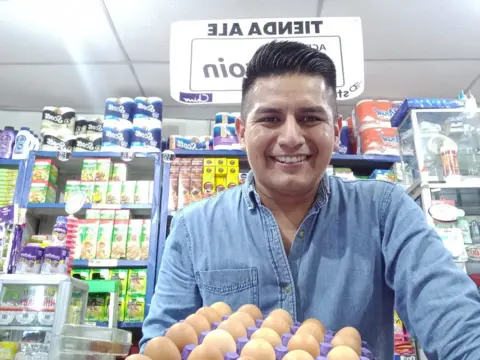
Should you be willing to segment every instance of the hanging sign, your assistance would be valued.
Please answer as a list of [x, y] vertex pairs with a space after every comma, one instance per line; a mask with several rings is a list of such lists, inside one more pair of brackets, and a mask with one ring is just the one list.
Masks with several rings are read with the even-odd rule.
[[171, 27], [170, 56], [170, 82], [171, 96], [177, 101], [187, 104], [211, 104], [240, 103], [242, 82], [248, 63], [255, 52], [261, 45], [274, 40], [286, 40], [302, 42], [313, 48], [326, 53], [335, 63], [337, 75], [337, 100], [347, 100], [359, 96], [364, 91], [364, 63], [362, 30], [360, 18], [300, 18], [296, 19], [276, 19], [189, 21], [174, 22]]

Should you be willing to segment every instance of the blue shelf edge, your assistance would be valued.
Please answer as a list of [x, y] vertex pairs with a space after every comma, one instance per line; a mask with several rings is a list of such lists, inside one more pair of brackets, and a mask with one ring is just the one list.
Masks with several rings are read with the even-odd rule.
[[[143, 267], [147, 267], [149, 263], [149, 260], [118, 260], [118, 262], [117, 266], [113, 267], [114, 268], [119, 268], [123, 267], [127, 268]], [[89, 260], [73, 260], [71, 265], [75, 268], [85, 268], [89, 267]], [[108, 267], [112, 268], [111, 266], [105, 266]], [[98, 267], [96, 266], [95, 266], [96, 269]]]
[[19, 167], [21, 162], [25, 160], [4, 159], [0, 159], [0, 166], [15, 166]]
[[[78, 158], [101, 157], [105, 157], [116, 158], [122, 156], [122, 152], [115, 152], [99, 151], [94, 152], [72, 152], [72, 157]], [[54, 158], [57, 157], [58, 152], [54, 151], [35, 151], [35, 156], [50, 158]], [[160, 151], [156, 152], [139, 152], [133, 151], [137, 157], [147, 157], [159, 155], [162, 153]], [[124, 152], [132, 152], [129, 148]]]
[[[105, 204], [105, 209], [113, 208], [118, 209], [123, 209], [127, 210], [128, 209], [132, 210], [151, 209], [153, 204]], [[26, 208], [49, 209], [65, 209], [65, 203], [28, 203]], [[96, 206], [92, 206], [92, 204], [85, 204], [81, 209], [102, 209], [101, 204], [93, 204]]]
[[[143, 323], [141, 322], [118, 322], [118, 328], [141, 328]], [[96, 326], [102, 327], [106, 327], [108, 326], [108, 322], [96, 322]]]

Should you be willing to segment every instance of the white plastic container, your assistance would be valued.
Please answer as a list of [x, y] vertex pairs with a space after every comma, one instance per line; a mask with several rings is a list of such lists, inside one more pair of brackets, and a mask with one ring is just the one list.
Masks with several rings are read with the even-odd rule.
[[12, 155], [12, 159], [27, 159], [33, 143], [33, 137], [28, 127], [22, 127], [19, 131], [16, 137]]

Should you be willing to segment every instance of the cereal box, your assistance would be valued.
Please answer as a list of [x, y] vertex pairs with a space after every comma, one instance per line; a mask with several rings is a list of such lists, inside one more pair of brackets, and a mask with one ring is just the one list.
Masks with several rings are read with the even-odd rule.
[[92, 269], [90, 273], [91, 275], [90, 280], [108, 280], [110, 276], [110, 270], [108, 269]]
[[76, 193], [81, 191], [81, 182], [77, 180], [67, 180], [66, 183], [65, 191], [64, 196], [64, 200], [63, 202], [67, 203], [70, 197], [70, 196]]
[[202, 176], [203, 168], [202, 170], [201, 166], [199, 170], [192, 169], [191, 178], [191, 192], [190, 190], [191, 201], [194, 202], [199, 200], [203, 198], [202, 192], [203, 180], [203, 174]]
[[80, 186], [81, 192], [84, 194], [85, 198], [85, 203], [87, 204], [91, 204], [92, 202], [93, 195], [94, 191], [94, 186], [96, 185], [92, 182], [82, 182]]
[[111, 259], [123, 259], [127, 258], [126, 255], [127, 243], [129, 224], [129, 220], [115, 220], [114, 224], [113, 233], [112, 246]]
[[56, 187], [49, 183], [43, 182], [45, 183], [32, 183], [30, 188], [29, 197], [29, 202], [34, 203], [48, 203], [55, 202], [56, 196]]
[[122, 182], [113, 182], [113, 181], [108, 183], [107, 200], [107, 204], [120, 204], [120, 200], [122, 187]]
[[[219, 165], [215, 166], [215, 189], [216, 193], [223, 191], [227, 188], [227, 167], [224, 165]], [[221, 162], [226, 163], [226, 159], [217, 159], [217, 162]]]
[[114, 222], [113, 220], [100, 220], [99, 224], [99, 228], [97, 240], [97, 244], [96, 259], [110, 259], [111, 253]]
[[[133, 204], [135, 199], [136, 181], [126, 181], [122, 182], [121, 190], [120, 203], [125, 204]], [[148, 185], [145, 189], [146, 190], [148, 196]]]
[[128, 269], [111, 269], [109, 272], [109, 280], [119, 280], [121, 284], [120, 296], [121, 295], [123, 295], [127, 293], [128, 281]]
[[215, 167], [213, 166], [204, 166], [203, 171], [202, 188], [202, 192], [204, 197], [208, 197], [212, 196], [215, 192]]
[[96, 246], [98, 234], [99, 226], [99, 220], [84, 220], [79, 223], [79, 232], [81, 247], [81, 259], [94, 259], [96, 255]]
[[85, 158], [83, 161], [81, 173], [81, 181], [84, 182], [91, 182], [95, 181], [96, 171], [96, 166], [97, 160], [94, 158]]
[[110, 181], [126, 181], [127, 179], [127, 164], [123, 163], [114, 163], [112, 169], [111, 175], [110, 177]]
[[135, 193], [135, 204], [148, 204], [149, 202], [149, 191], [150, 181], [138, 181], [136, 182]]
[[227, 169], [227, 188], [229, 188], [236, 187], [239, 183], [239, 178], [238, 173], [239, 175], [239, 170], [238, 166], [228, 166]]
[[141, 257], [141, 241], [143, 226], [143, 221], [145, 220], [139, 219], [131, 219], [129, 222], [128, 236], [127, 241], [127, 251], [126, 258], [130, 260], [139, 260]]
[[129, 272], [128, 286], [127, 293], [130, 294], [138, 294], [145, 295], [146, 291], [146, 283], [147, 273], [146, 269], [130, 269]]
[[92, 202], [98, 204], [105, 204], [107, 203], [107, 199], [108, 183], [104, 182], [96, 182], [94, 186], [94, 189], [92, 198]]
[[129, 220], [131, 216], [131, 214], [130, 210], [127, 210], [124, 209], [120, 210], [115, 210], [115, 220]]
[[32, 176], [32, 182], [47, 182], [55, 186], [57, 185], [58, 175], [58, 169], [55, 165], [52, 159], [36, 159], [34, 165]]
[[179, 178], [179, 174], [180, 168], [176, 166], [172, 166], [170, 169], [169, 187], [168, 206], [168, 211], [174, 211], [178, 209], [178, 200]]
[[151, 224], [151, 220], [149, 219], [145, 219], [143, 220], [142, 229], [142, 233], [140, 239], [141, 254], [140, 257], [141, 260], [147, 260], [149, 257], [149, 249]]
[[190, 204], [191, 202], [191, 167], [181, 167], [179, 172], [178, 189], [178, 210]]
[[141, 322], [144, 320], [145, 304], [145, 296], [139, 295], [135, 295], [131, 294], [127, 296], [127, 301], [124, 322]]
[[115, 210], [111, 209], [102, 209], [104, 210], [100, 210], [100, 220], [114, 220], [115, 218]]
[[112, 164], [111, 159], [97, 159], [95, 174], [95, 181], [100, 182], [107, 182], [109, 181], [112, 168]]
[[85, 219], [90, 220], [99, 220], [100, 218], [101, 210], [97, 209], [87, 209], [86, 212]]

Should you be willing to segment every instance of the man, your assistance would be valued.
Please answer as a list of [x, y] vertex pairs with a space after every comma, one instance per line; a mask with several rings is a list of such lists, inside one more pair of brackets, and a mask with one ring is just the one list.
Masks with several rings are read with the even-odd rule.
[[371, 347], [379, 360], [393, 359], [393, 311], [394, 303], [400, 317], [418, 337], [429, 359], [480, 360], [480, 298], [472, 281], [457, 268], [433, 229], [426, 224], [422, 211], [400, 185], [379, 181], [346, 181], [325, 175], [335, 143], [336, 95], [336, 74], [333, 62], [324, 54], [297, 42], [273, 42], [260, 47], [249, 64], [243, 84], [241, 117], [236, 124], [238, 134], [246, 149], [251, 170], [245, 184], [189, 206], [177, 214], [167, 241], [151, 309], [144, 323], [142, 345], [199, 308], [222, 300], [235, 309], [246, 303], [257, 304], [266, 315], [275, 308], [284, 308], [298, 321], [313, 317], [319, 319], [331, 330], [354, 325]]

